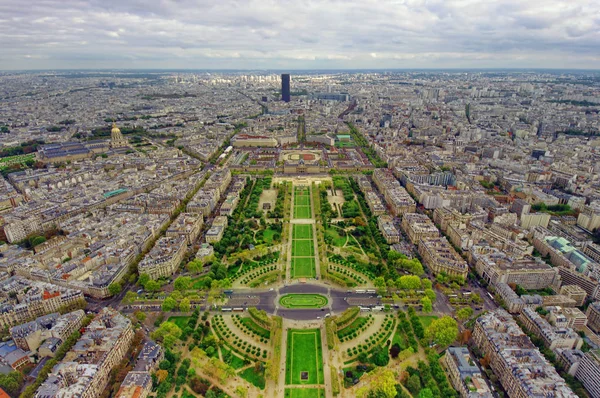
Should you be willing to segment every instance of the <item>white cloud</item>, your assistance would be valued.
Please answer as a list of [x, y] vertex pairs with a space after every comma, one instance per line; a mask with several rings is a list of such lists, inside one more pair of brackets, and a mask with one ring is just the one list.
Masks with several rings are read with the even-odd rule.
[[[0, 26], [0, 68], [68, 68], [105, 66], [123, 67], [228, 68], [278, 67], [293, 68], [516, 67], [575, 67], [600, 68], [598, 57], [600, 43], [600, 2], [596, 0], [395, 0], [199, 0], [157, 1], [135, 0], [27, 0], [3, 0], [0, 5], [3, 22]], [[37, 56], [21, 64], [25, 55]]]

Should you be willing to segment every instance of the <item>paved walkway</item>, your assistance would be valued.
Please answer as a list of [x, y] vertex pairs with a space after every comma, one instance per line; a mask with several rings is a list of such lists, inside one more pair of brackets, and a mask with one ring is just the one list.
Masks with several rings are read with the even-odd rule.
[[380, 314], [373, 314], [374, 320], [368, 328], [363, 332], [355, 339], [350, 340], [340, 344], [339, 351], [345, 356], [348, 348], [352, 348], [364, 343], [365, 343], [368, 338], [376, 334], [382, 327], [386, 315]]

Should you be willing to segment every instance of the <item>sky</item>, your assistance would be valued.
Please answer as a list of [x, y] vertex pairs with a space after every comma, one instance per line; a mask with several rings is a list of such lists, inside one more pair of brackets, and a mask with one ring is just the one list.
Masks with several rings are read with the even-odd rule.
[[462, 68], [559, 68], [600, 69], [600, 0], [305, 0], [53, 0], [0, 0], [0, 70], [43, 69], [165, 68], [174, 69], [263, 69]]

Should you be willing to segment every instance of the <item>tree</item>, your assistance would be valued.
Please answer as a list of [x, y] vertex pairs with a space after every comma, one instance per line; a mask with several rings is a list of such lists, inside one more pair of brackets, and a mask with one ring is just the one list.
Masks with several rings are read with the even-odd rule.
[[139, 275], [138, 282], [139, 285], [145, 287], [148, 282], [149, 281], [151, 280], [149, 275], [147, 273], [143, 273]]
[[171, 297], [168, 297], [163, 301], [162, 306], [162, 311], [165, 312], [169, 312], [173, 310], [177, 305], [177, 304], [176, 300]]
[[434, 320], [429, 326], [426, 330], [425, 335], [426, 338], [442, 347], [448, 346], [450, 344], [455, 341], [458, 336], [458, 326], [456, 320], [448, 316], [444, 316]]
[[433, 310], [432, 305], [432, 303], [429, 297], [426, 296], [421, 299], [422, 311], [425, 313], [429, 313]]
[[135, 300], [138, 296], [135, 292], [131, 291], [127, 291], [127, 292], [124, 297], [123, 301], [126, 303], [131, 303], [135, 301]]
[[167, 370], [161, 370], [163, 369], [156, 371], [156, 376], [159, 383], [163, 382], [167, 378], [169, 373], [168, 372]]
[[188, 276], [183, 276], [176, 278], [174, 282], [174, 289], [179, 290], [179, 291], [188, 290], [191, 286], [191, 278]]
[[203, 264], [201, 260], [196, 259], [194, 260], [193, 260], [187, 264], [187, 268], [190, 272], [195, 273], [199, 273], [201, 272], [203, 268]]
[[181, 312], [189, 312], [191, 308], [190, 300], [187, 298], [183, 298], [185, 299], [182, 299], [179, 305], [179, 308]]
[[399, 288], [404, 290], [413, 289], [420, 289], [421, 287], [421, 281], [419, 277], [414, 275], [405, 275], [398, 278], [398, 279], [397, 283]]
[[120, 293], [122, 289], [122, 287], [120, 283], [114, 282], [116, 283], [113, 283], [108, 286], [108, 290], [111, 295], [114, 296]]
[[432, 289], [432, 284], [431, 280], [430, 280], [426, 278], [422, 278], [421, 280], [422, 288], [426, 290], [428, 289]]
[[386, 283], [384, 278], [382, 277], [378, 277], [373, 280], [374, 286], [378, 289], [385, 289], [386, 287]]
[[146, 313], [145, 313], [141, 311], [136, 311], [135, 314], [136, 319], [137, 319], [141, 322], [143, 322], [146, 318]]
[[463, 307], [456, 312], [456, 316], [459, 320], [463, 321], [470, 318], [473, 314], [474, 312], [472, 308], [470, 307]]
[[394, 372], [388, 369], [380, 368], [373, 372], [373, 376], [370, 380], [370, 384], [357, 390], [356, 396], [359, 397], [395, 398], [397, 393], [396, 386], [396, 382]]
[[436, 295], [434, 290], [430, 288], [425, 288], [424, 294], [432, 301], [430, 302], [435, 302], [436, 298]]
[[145, 290], [149, 291], [150, 292], [155, 292], [160, 290], [161, 288], [161, 284], [158, 282], [153, 280], [149, 280], [144, 286]]
[[413, 374], [413, 375], [409, 377], [406, 383], [406, 388], [410, 391], [412, 395], [417, 395], [421, 389], [421, 384], [420, 379], [418, 374]]
[[434, 398], [433, 392], [428, 388], [426, 388], [421, 390], [418, 396], [418, 398]]

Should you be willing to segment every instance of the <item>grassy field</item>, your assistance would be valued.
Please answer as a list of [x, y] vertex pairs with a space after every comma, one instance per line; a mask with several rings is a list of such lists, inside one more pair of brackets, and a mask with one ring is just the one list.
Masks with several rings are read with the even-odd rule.
[[302, 240], [294, 239], [292, 249], [292, 257], [310, 257], [314, 256], [314, 244], [313, 240]]
[[433, 320], [438, 319], [438, 317], [437, 316], [429, 315], [427, 316], [418, 316], [418, 317], [422, 324], [424, 328], [426, 328], [430, 325]]
[[226, 363], [233, 368], [237, 370], [242, 368], [247, 365], [246, 364], [242, 358], [231, 352], [232, 351], [227, 348], [228, 347], [222, 346], [220, 348], [223, 359], [230, 358]]
[[299, 219], [308, 219], [312, 218], [311, 214], [311, 210], [310, 206], [295, 206], [294, 209], [294, 218]]
[[[322, 353], [320, 329], [288, 329], [286, 367], [286, 384], [321, 384], [324, 382]], [[301, 377], [301, 372], [308, 372], [307, 378], [303, 380]]]
[[346, 243], [348, 236], [344, 236], [344, 237], [340, 236], [337, 229], [335, 228], [329, 228], [325, 230], [325, 235], [331, 237], [333, 240], [333, 245], [337, 247], [343, 247]]
[[328, 303], [328, 299], [324, 296], [317, 294], [288, 294], [280, 297], [280, 305], [287, 308], [320, 308], [326, 306]]
[[173, 316], [167, 319], [169, 320], [167, 321], [175, 323], [179, 328], [183, 330], [187, 325], [190, 317], [186, 316]]
[[339, 338], [342, 338], [352, 334], [359, 329], [368, 322], [368, 318], [364, 317], [357, 317], [351, 324], [337, 332]]
[[292, 389], [285, 389], [285, 398], [325, 398], [325, 393], [323, 389], [309, 388], [296, 388]]
[[300, 257], [296, 258], [292, 258], [292, 264], [291, 262], [292, 272], [292, 278], [310, 278], [316, 276], [316, 271], [315, 262], [314, 258], [308, 257]]
[[264, 372], [260, 373], [256, 373], [253, 367], [249, 367], [239, 373], [240, 376], [255, 386], [261, 389], [265, 388], [266, 381], [264, 376]]
[[293, 234], [293, 239], [312, 239], [313, 237], [312, 229], [313, 229], [312, 225], [296, 224], [292, 227], [294, 227]]
[[273, 243], [273, 237], [277, 232], [269, 228], [268, 228], [263, 231], [263, 238], [266, 243], [271, 244]]

